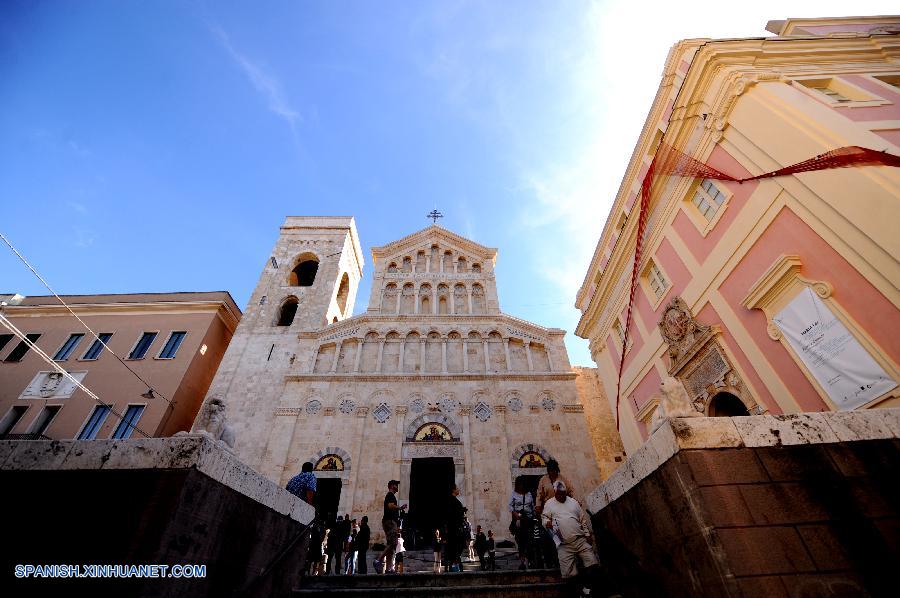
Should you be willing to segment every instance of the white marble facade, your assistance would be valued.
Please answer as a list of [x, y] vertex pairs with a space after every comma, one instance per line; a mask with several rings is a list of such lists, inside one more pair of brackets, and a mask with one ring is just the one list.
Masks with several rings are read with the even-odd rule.
[[[209, 392], [225, 398], [237, 439], [235, 450], [243, 461], [283, 485], [304, 463], [336, 454], [344, 470], [316, 472], [319, 478], [339, 477], [342, 481], [339, 511], [369, 516], [376, 532], [387, 479], [401, 479], [400, 500], [408, 497], [411, 462], [418, 457], [452, 457], [456, 480], [472, 521], [505, 536], [508, 523], [506, 504], [516, 475], [543, 473], [543, 468], [519, 468], [519, 459], [527, 452], [558, 459], [564, 472], [583, 490], [597, 486], [600, 474], [561, 330], [545, 328], [501, 313], [493, 274], [497, 250], [474, 243], [439, 226], [432, 226], [385, 246], [371, 249], [375, 271], [367, 312], [350, 317], [364, 261], [352, 217], [288, 217]], [[453, 439], [438, 441], [414, 441], [415, 432], [430, 424], [440, 424]], [[318, 261], [314, 281], [310, 282], [299, 262]]]

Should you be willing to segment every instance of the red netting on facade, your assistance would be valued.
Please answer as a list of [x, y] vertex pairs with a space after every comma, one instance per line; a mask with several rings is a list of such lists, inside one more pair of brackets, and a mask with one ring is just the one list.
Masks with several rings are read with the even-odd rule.
[[741, 183], [748, 181], [820, 170], [871, 165], [879, 165], [900, 167], [900, 156], [857, 146], [849, 146], [836, 149], [795, 164], [773, 171], [742, 179], [733, 177], [697, 160], [666, 144], [661, 143], [642, 182], [638, 212], [637, 237], [625, 326], [617, 383], [616, 412], [617, 431], [619, 427], [619, 409], [621, 394], [621, 380], [631, 325], [634, 300], [639, 278], [639, 267], [642, 256], [644, 236], [652, 187], [657, 178], [668, 176], [675, 176], [723, 180]]

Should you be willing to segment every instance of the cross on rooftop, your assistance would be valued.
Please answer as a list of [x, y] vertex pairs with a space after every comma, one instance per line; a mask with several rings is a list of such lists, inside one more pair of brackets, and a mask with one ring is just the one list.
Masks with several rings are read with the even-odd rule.
[[443, 218], [443, 214], [436, 209], [435, 209], [426, 215], [426, 217], [432, 219], [434, 224], [436, 224], [438, 218]]

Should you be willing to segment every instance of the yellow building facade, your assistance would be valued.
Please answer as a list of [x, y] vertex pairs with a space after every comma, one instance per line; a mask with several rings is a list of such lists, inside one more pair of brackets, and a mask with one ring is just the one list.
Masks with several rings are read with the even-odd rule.
[[[771, 414], [855, 409], [900, 405], [900, 262], [900, 236], [896, 231], [900, 206], [900, 169], [880, 165], [809, 172], [740, 183], [672, 176], [658, 178], [653, 186], [619, 396], [620, 432], [628, 453], [645, 441], [660, 398], [660, 383], [670, 375], [681, 381], [696, 409], [706, 415]], [[900, 16], [772, 21], [767, 27], [776, 37], [726, 40], [694, 39], [678, 42], [668, 54], [663, 77], [575, 303], [582, 314], [576, 333], [587, 340], [606, 395], [615, 407], [638, 223], [641, 183], [661, 142], [738, 179], [770, 172], [843, 146], [858, 146], [900, 155]]]

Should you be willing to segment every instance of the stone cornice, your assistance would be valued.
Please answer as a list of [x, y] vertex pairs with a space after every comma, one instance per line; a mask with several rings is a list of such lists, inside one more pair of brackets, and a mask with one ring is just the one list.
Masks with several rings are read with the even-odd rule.
[[[523, 335], [531, 337], [537, 341], [565, 335], [566, 331], [555, 328], [546, 328], [510, 315], [502, 314], [472, 315], [385, 315], [363, 314], [357, 315], [317, 331], [306, 331], [299, 334], [297, 338], [328, 340], [335, 338], [361, 338], [373, 328], [386, 326], [394, 328], [415, 329], [421, 333], [426, 333], [438, 326], [462, 329], [478, 328], [486, 332], [503, 327], [517, 327], [522, 329]], [[505, 331], [500, 331], [502, 336], [506, 337]]]
[[[92, 304], [68, 304], [78, 316], [93, 317], [120, 315], [143, 315], [147, 316], [196, 314], [205, 313], [216, 313], [229, 330], [234, 331], [241, 317], [234, 313], [224, 301], [187, 301], [181, 302], [112, 303]], [[9, 318], [52, 317], [60, 316], [71, 317], [70, 313], [63, 305], [18, 305], [4, 307], [4, 312]]]
[[465, 381], [564, 381], [575, 380], [578, 375], [573, 372], [562, 373], [558, 372], [546, 373], [537, 372], [519, 373], [481, 374], [471, 373], [449, 374], [438, 373], [432, 374], [402, 374], [394, 373], [386, 374], [364, 373], [349, 374], [345, 373], [325, 374], [292, 374], [284, 377], [285, 382], [394, 382]]
[[377, 247], [372, 247], [373, 262], [377, 265], [381, 259], [406, 251], [413, 248], [418, 249], [420, 245], [439, 240], [443, 240], [455, 245], [467, 253], [477, 256], [483, 260], [495, 263], [498, 249], [484, 246], [437, 225], [432, 225], [426, 228], [383, 246]]

